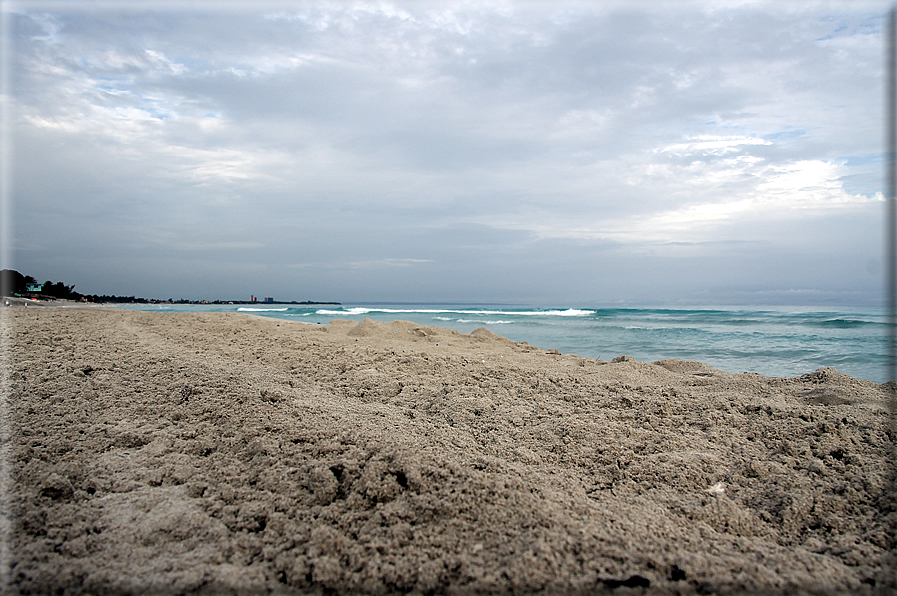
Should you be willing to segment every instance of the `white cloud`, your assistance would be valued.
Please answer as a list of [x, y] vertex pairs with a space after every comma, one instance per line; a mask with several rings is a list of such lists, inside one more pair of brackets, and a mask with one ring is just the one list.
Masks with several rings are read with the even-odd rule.
[[149, 49], [145, 49], [144, 51], [155, 68], [167, 71], [173, 74], [178, 75], [188, 72], [188, 69], [185, 65], [174, 62], [168, 59], [163, 53]]
[[[763, 167], [751, 176], [759, 181], [753, 186], [748, 186], [735, 196], [719, 196], [715, 201], [683, 205], [674, 209], [631, 219], [612, 228], [613, 237], [635, 241], [671, 242], [720, 241], [736, 233], [739, 239], [751, 239], [750, 227], [759, 220], [785, 221], [791, 219], [805, 219], [808, 215], [834, 217], [847, 210], [882, 202], [881, 195], [874, 198], [848, 194], [839, 180], [843, 167], [835, 164], [813, 160], [806, 160], [795, 163]], [[736, 164], [728, 163], [727, 177], [738, 177], [744, 170], [739, 171]], [[748, 164], [747, 170], [756, 168], [758, 164]], [[741, 223], [749, 227], [740, 230], [736, 227]], [[718, 182], [709, 176], [706, 181], [713, 183]]]
[[708, 155], [721, 155], [740, 150], [746, 145], [772, 145], [770, 141], [758, 138], [738, 137], [725, 137], [709, 135], [692, 138], [683, 143], [674, 144], [661, 148], [659, 152], [685, 156], [697, 153]]

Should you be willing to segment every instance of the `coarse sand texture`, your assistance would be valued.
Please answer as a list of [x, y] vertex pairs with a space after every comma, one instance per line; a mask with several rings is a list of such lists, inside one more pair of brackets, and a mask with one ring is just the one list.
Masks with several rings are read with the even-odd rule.
[[6, 594], [396, 594], [888, 594], [897, 590], [894, 572], [893, 438], [884, 386], [823, 369], [792, 379], [725, 373], [694, 361], [604, 362], [514, 342], [483, 329], [468, 334], [406, 322], [342, 321], [316, 326], [234, 313], [156, 313], [107, 309], [2, 309], [7, 377], [2, 446], [7, 478], [4, 506], [8, 570]]

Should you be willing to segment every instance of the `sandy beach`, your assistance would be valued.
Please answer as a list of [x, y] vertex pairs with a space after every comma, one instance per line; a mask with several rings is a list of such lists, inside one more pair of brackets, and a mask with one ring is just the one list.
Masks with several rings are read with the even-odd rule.
[[316, 326], [233, 313], [156, 313], [108, 309], [4, 308], [8, 371], [3, 429], [6, 593], [127, 594], [335, 594], [591, 594], [887, 594], [897, 590], [892, 550], [897, 523], [892, 468], [893, 438], [883, 386], [824, 369], [791, 379], [726, 373], [695, 362], [668, 360], [648, 364], [623, 357], [608, 363], [513, 342], [484, 329], [468, 334], [406, 322], [342, 321]]

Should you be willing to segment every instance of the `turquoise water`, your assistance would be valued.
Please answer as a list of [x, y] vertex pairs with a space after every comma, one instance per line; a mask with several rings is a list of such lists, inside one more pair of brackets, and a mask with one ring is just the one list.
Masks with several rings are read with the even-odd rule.
[[128, 305], [121, 308], [169, 312], [238, 311], [256, 315], [323, 325], [334, 319], [360, 320], [367, 318], [383, 321], [406, 320], [421, 324], [450, 328], [466, 333], [483, 326], [514, 341], [526, 341], [541, 348], [606, 360], [625, 354], [648, 362], [666, 358], [697, 360], [729, 372], [755, 372], [769, 376], [794, 377], [828, 366], [855, 377], [881, 382], [885, 381], [885, 316], [883, 310], [871, 308], [793, 308], [777, 307], [765, 309], [723, 308], [676, 309], [658, 308], [617, 309], [613, 308], [542, 309], [514, 306], [430, 305], [345, 305], [341, 306], [245, 305]]

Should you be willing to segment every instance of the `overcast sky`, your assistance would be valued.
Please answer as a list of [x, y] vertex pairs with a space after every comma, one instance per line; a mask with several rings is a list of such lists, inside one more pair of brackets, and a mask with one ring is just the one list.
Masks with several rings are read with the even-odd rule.
[[882, 31], [887, 2], [560, 2], [49, 3], [5, 3], [8, 45], [10, 211], [13, 230], [4, 265], [40, 279], [75, 283], [77, 291], [163, 298], [248, 299], [250, 293], [282, 300], [506, 302], [562, 306], [648, 303], [661, 305], [879, 303], [882, 271]]

